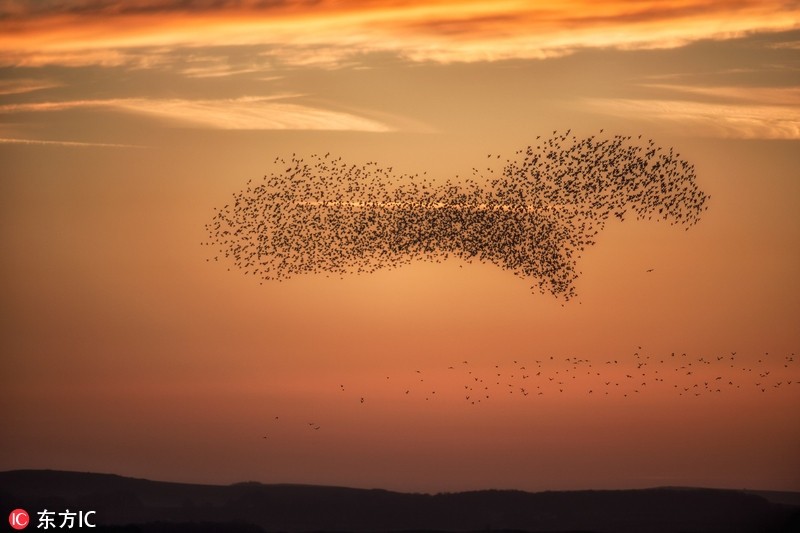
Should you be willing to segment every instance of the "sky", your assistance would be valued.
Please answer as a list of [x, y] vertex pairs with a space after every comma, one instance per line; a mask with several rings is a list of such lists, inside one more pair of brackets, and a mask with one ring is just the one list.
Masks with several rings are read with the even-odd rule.
[[[305, 483], [427, 492], [487, 489], [560, 490], [692, 486], [800, 491], [800, 280], [800, 179], [800, 6], [795, 2], [740, 0], [497, 2], [460, 0], [368, 2], [302, 1], [55, 0], [38, 2], [0, 2], [0, 350], [0, 469], [43, 468], [113, 473], [150, 479], [204, 483]], [[488, 191], [487, 156], [496, 171], [518, 151], [556, 135], [603, 139], [641, 135], [693, 165], [696, 186], [710, 197], [698, 223], [688, 228], [654, 220], [611, 219], [578, 260], [575, 299], [531, 290], [532, 281], [493, 264], [450, 256], [351, 275], [306, 274], [280, 280], [261, 280], [210, 249], [207, 223], [242, 190], [285, 172], [283, 161], [329, 154], [357, 167], [370, 162], [439, 185], [469, 176]]]

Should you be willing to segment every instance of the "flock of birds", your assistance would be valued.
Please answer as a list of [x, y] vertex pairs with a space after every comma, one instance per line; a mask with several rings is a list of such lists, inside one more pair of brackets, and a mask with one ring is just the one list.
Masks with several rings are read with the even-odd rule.
[[[582, 396], [586, 398], [619, 398], [627, 401], [650, 394], [690, 398], [736, 393], [763, 395], [800, 390], [800, 371], [796, 354], [778, 355], [741, 356], [735, 351], [712, 355], [697, 356], [675, 352], [656, 355], [648, 353], [640, 347], [632, 353], [599, 359], [548, 356], [515, 359], [490, 363], [461, 360], [439, 368], [413, 369], [380, 378], [381, 384], [339, 383], [331, 386], [331, 394], [343, 395], [345, 401], [355, 406], [373, 403], [385, 404], [403, 400], [429, 402], [442, 401], [477, 406], [506, 398], [529, 402], [556, 396]], [[323, 426], [317, 422], [309, 422], [306, 427], [314, 432]], [[380, 396], [370, 398], [368, 391], [381, 390]], [[273, 421], [277, 423], [282, 419], [277, 415]]]
[[493, 263], [535, 283], [530, 288], [568, 300], [575, 296], [576, 262], [610, 218], [624, 219], [631, 212], [637, 219], [661, 219], [688, 227], [698, 222], [709, 198], [695, 183], [694, 167], [672, 150], [629, 136], [579, 138], [554, 131], [552, 136], [518, 151], [499, 168], [500, 155], [489, 155], [485, 170], [473, 169], [473, 177], [435, 184], [424, 175], [395, 174], [392, 167], [383, 168], [373, 161], [360, 166], [346, 163], [328, 153], [304, 159], [294, 154], [290, 161], [275, 158], [281, 170], [267, 175], [260, 184], [250, 180], [245, 189], [234, 194], [231, 202], [218, 209], [206, 227], [210, 241], [203, 243], [215, 249], [207, 261], [227, 261], [247, 275], [281, 281], [300, 274], [338, 274], [369, 273], [379, 269], [392, 268], [417, 260], [441, 261], [449, 257]]
[[[462, 393], [464, 401], [473, 404], [481, 403], [499, 395], [515, 394], [524, 397], [575, 392], [591, 395], [617, 395], [625, 398], [650, 391], [666, 391], [679, 396], [699, 396], [705, 394], [716, 394], [749, 388], [760, 393], [772, 392], [792, 386], [800, 386], [800, 374], [797, 374], [795, 353], [787, 355], [780, 359], [766, 353], [754, 363], [742, 362], [735, 351], [721, 355], [696, 357], [674, 352], [659, 356], [648, 354], [640, 348], [629, 357], [610, 358], [600, 361], [577, 357], [532, 359], [527, 361], [519, 359], [487, 365], [476, 366], [465, 360], [447, 367], [448, 376], [436, 375], [445, 386], [457, 385], [456, 390]], [[427, 401], [435, 398], [437, 392], [423, 370], [414, 370], [413, 374], [400, 377], [404, 387], [401, 394], [422, 397]], [[339, 384], [341, 392], [345, 392], [345, 384]], [[360, 395], [360, 402], [364, 403], [365, 397]]]
[[[202, 244], [215, 249], [207, 261], [228, 261], [235, 268], [266, 281], [281, 281], [303, 274], [347, 275], [398, 267], [416, 260], [441, 261], [450, 258], [491, 263], [533, 282], [532, 289], [568, 300], [576, 295], [577, 261], [610, 219], [624, 220], [630, 214], [637, 219], [660, 219], [688, 227], [698, 222], [710, 197], [697, 187], [694, 167], [675, 153], [639, 136], [598, 136], [581, 139], [558, 131], [506, 159], [490, 154], [483, 170], [474, 167], [470, 178], [436, 182], [423, 175], [399, 174], [374, 162], [354, 166], [328, 153], [303, 158], [293, 154], [290, 160], [274, 159], [280, 169], [256, 183], [251, 180], [205, 225], [210, 239]], [[640, 348], [630, 356], [598, 360], [576, 357], [499, 361], [491, 365], [457, 361], [445, 369], [409, 370], [406, 375], [384, 376], [398, 397], [428, 401], [449, 397], [473, 406], [499, 397], [528, 399], [567, 394], [628, 398], [657, 391], [689, 398], [750, 390], [759, 394], [800, 389], [795, 353], [781, 357], [739, 358], [735, 352], [698, 357], [680, 353], [649, 355]], [[369, 390], [339, 383], [336, 391], [359, 405], [370, 404]], [[313, 421], [303, 424], [311, 431], [319, 431], [323, 425]]]

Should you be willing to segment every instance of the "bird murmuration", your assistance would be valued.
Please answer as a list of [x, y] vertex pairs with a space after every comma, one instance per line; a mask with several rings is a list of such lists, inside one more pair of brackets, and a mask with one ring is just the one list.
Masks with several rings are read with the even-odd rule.
[[689, 227], [698, 222], [709, 197], [697, 187], [694, 167], [673, 151], [627, 136], [575, 138], [566, 132], [519, 151], [499, 169], [473, 170], [473, 178], [436, 184], [418, 175], [398, 174], [373, 162], [361, 166], [344, 163], [341, 158], [313, 155], [307, 160], [294, 155], [288, 163], [277, 157], [283, 171], [266, 175], [261, 183], [248, 182], [246, 189], [233, 194], [233, 201], [218, 210], [206, 228], [211, 241], [204, 243], [219, 250], [212, 260], [226, 259], [246, 274], [269, 280], [284, 280], [300, 274], [340, 274], [366, 273], [407, 264], [414, 260], [440, 261], [452, 256], [467, 261], [489, 262], [534, 282], [532, 289], [568, 300], [576, 295], [577, 260], [609, 220], [622, 220], [631, 212], [636, 219], [661, 219]]

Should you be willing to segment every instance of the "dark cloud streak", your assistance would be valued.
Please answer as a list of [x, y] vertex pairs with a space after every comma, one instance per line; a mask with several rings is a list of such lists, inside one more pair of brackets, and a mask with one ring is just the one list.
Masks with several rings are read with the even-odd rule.
[[63, 0], [54, 0], [47, 2], [10, 1], [0, 4], [0, 19], [15, 20], [45, 16], [60, 15], [93, 16], [150, 15], [177, 13], [194, 13], [243, 9], [271, 10], [292, 7], [305, 7], [318, 2], [299, 2], [295, 0], [263, 0], [259, 1], [227, 0], [135, 0], [123, 2], [112, 0], [86, 0], [82, 2]]

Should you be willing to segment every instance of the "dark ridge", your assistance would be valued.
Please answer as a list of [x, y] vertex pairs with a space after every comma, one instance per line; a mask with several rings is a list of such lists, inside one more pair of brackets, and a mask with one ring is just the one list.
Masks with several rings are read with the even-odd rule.
[[255, 533], [262, 531], [310, 532], [315, 531], [397, 531], [482, 531], [667, 533], [690, 532], [772, 533], [798, 531], [800, 506], [772, 503], [761, 496], [733, 490], [680, 488], [602, 491], [527, 492], [508, 490], [488, 490], [434, 495], [336, 487], [297, 485], [267, 485], [249, 482], [225, 486], [162, 482], [111, 475], [43, 470], [0, 471], [0, 496], [8, 509], [23, 508], [30, 513], [33, 524], [39, 511], [95, 511], [96, 531], [145, 532], [178, 531], [209, 531]]
[[742, 492], [759, 496], [764, 498], [772, 503], [789, 505], [800, 506], [800, 493], [796, 492], [780, 491], [754, 490], [743, 490]]

